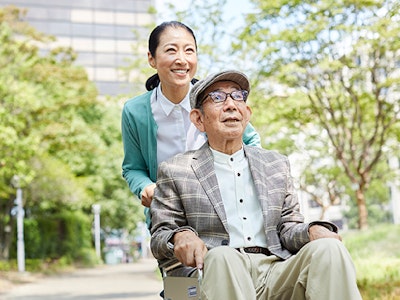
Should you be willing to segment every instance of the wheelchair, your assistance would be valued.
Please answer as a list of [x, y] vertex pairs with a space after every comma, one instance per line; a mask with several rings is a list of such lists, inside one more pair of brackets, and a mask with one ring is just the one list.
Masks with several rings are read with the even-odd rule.
[[168, 276], [167, 273], [168, 271], [173, 269], [180, 265], [179, 262], [166, 268], [160, 268], [162, 273], [163, 283], [164, 288], [163, 295], [164, 300], [201, 300], [200, 290], [203, 273], [202, 270], [198, 270], [198, 277], [184, 277]]

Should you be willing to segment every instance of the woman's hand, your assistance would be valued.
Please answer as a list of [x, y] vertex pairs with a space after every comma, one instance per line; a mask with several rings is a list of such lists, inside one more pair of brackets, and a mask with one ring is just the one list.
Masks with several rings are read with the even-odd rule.
[[146, 207], [150, 207], [150, 205], [152, 201], [154, 193], [154, 188], [155, 190], [156, 184], [154, 183], [145, 187], [142, 192], [141, 201], [142, 205]]

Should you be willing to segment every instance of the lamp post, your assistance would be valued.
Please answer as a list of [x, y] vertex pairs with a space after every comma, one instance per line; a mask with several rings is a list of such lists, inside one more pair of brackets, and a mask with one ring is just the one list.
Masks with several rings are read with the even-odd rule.
[[95, 248], [97, 256], [99, 259], [101, 257], [100, 244], [100, 212], [101, 208], [100, 204], [96, 204], [92, 205], [92, 211], [94, 214], [94, 226], [95, 244]]
[[25, 262], [24, 239], [24, 228], [23, 224], [24, 214], [24, 210], [22, 200], [22, 190], [20, 186], [20, 179], [18, 175], [14, 175], [12, 179], [12, 184], [17, 190], [16, 194], [16, 198], [14, 202], [16, 206], [17, 224], [17, 254], [18, 272], [25, 272]]

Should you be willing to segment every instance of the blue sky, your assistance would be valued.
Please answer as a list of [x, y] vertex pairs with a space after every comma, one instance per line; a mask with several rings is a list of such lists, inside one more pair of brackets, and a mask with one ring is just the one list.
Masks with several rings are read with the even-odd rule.
[[[231, 43], [230, 36], [235, 34], [238, 28], [242, 27], [244, 24], [244, 16], [250, 12], [252, 8], [252, 3], [248, 0], [226, 0], [226, 5], [222, 6], [218, 4], [219, 0], [209, 0], [208, 4], [215, 3], [216, 6], [219, 5], [224, 17], [226, 18], [225, 24], [223, 24], [226, 34], [221, 42], [217, 45], [214, 45], [216, 51], [221, 54], [218, 60], [212, 62], [211, 64], [208, 60], [204, 61], [200, 60], [199, 62], [203, 68], [199, 68], [199, 74], [203, 71], [209, 72], [220, 68], [221, 64], [224, 65], [231, 63], [231, 57], [225, 54], [229, 52], [229, 48]], [[155, 22], [159, 24], [165, 21], [169, 21], [174, 18], [174, 13], [168, 13], [167, 4], [172, 3], [177, 8], [182, 11], [188, 8], [193, 2], [199, 0], [155, 0], [155, 3], [159, 18]], [[196, 35], [199, 41], [201, 33], [197, 33]], [[202, 34], [203, 38], [207, 36], [206, 34]], [[191, 27], [190, 23], [186, 24]]]
[[[231, 17], [235, 15], [239, 16], [249, 12], [251, 9], [251, 4], [249, 0], [227, 0], [226, 6], [220, 9], [224, 9], [224, 15]], [[155, 4], [159, 12], [163, 11], [162, 17], [157, 22], [160, 23], [171, 19], [171, 14], [166, 13], [166, 3], [173, 3], [177, 7], [183, 10], [187, 8], [193, 1], [199, 1], [197, 0], [155, 0]], [[217, 0], [209, 0], [209, 2], [215, 2], [215, 5], [219, 5]]]

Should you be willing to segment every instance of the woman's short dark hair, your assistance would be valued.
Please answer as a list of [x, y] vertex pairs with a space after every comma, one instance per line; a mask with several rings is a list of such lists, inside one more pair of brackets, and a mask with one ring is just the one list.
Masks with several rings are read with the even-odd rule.
[[[148, 42], [148, 49], [151, 55], [155, 58], [156, 51], [159, 45], [160, 37], [165, 30], [170, 27], [178, 28], [182, 28], [188, 31], [192, 35], [195, 42], [196, 49], [197, 51], [197, 42], [194, 33], [191, 28], [184, 24], [178, 21], [167, 21], [169, 22], [164, 22], [157, 26], [153, 30], [150, 34]], [[158, 74], [156, 73], [147, 79], [146, 84], [146, 89], [149, 91], [157, 87], [160, 82]]]

